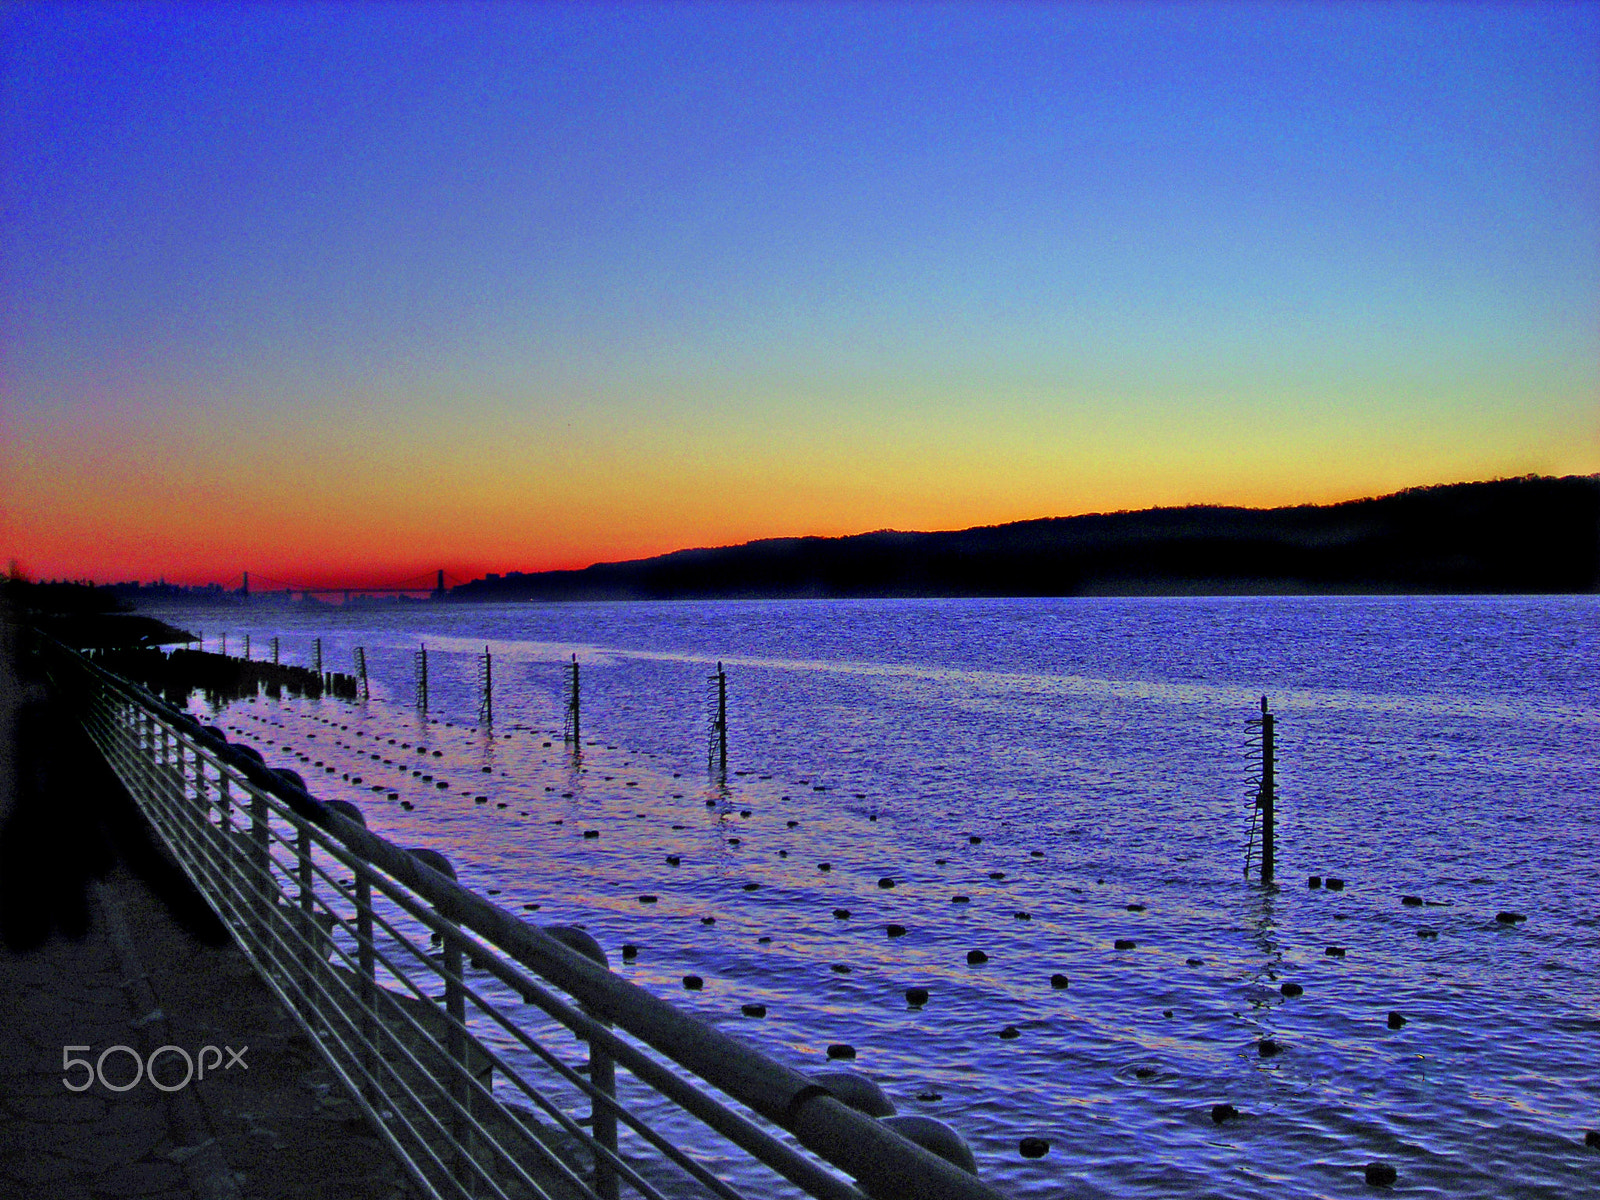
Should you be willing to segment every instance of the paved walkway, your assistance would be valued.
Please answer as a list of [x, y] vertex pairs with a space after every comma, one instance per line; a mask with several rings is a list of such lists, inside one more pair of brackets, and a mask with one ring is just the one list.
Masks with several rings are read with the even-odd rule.
[[[232, 1197], [399, 1200], [409, 1194], [404, 1174], [340, 1090], [307, 1041], [233, 946], [208, 947], [179, 926], [145, 885], [122, 868], [97, 887], [89, 931], [79, 942], [55, 936], [40, 949], [21, 954], [0, 951], [0, 1002], [7, 1036], [0, 1038], [0, 1198], [51, 1197], [52, 1200], [148, 1196], [151, 1200], [231, 1200]], [[89, 1046], [72, 1054], [94, 1062], [110, 1046], [127, 1046], [142, 1057], [164, 1044], [198, 1055], [204, 1045], [219, 1047], [219, 1054], [207, 1057], [208, 1075], [165, 1093], [146, 1078], [120, 1094], [98, 1079], [82, 1093], [66, 1088], [87, 1078], [88, 1068], [63, 1069], [63, 1046]], [[134, 1077], [133, 1054], [111, 1052], [102, 1065], [111, 1085], [122, 1085]], [[186, 1073], [182, 1056], [168, 1050], [157, 1062], [159, 1080], [175, 1085]], [[242, 1052], [242, 1061], [226, 1068], [211, 1065], [212, 1056], [227, 1064], [226, 1048]]]
[[[404, 1171], [346, 1098], [314, 1050], [153, 838], [120, 785], [18, 643], [0, 600], [0, 1200], [95, 1200], [135, 1196], [164, 1200], [401, 1200], [411, 1194]], [[135, 1074], [135, 1055], [144, 1063], [164, 1045], [206, 1058], [206, 1075], [178, 1088], [185, 1075], [184, 1056], [169, 1049], [155, 1059], [160, 1088]], [[63, 1065], [68, 1055], [101, 1064], [104, 1076], [78, 1092], [91, 1067]]]

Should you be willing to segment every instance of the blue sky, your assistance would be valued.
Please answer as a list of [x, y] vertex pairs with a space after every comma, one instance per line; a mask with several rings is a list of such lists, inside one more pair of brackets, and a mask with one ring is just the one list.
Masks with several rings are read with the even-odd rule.
[[449, 562], [460, 572], [562, 565], [763, 536], [962, 525], [1151, 504], [1325, 500], [1498, 473], [1600, 471], [1600, 7], [1588, 5], [314, 5], [13, 7], [3, 21], [0, 283], [6, 435], [20, 451], [5, 472], [6, 536], [35, 570], [211, 576], [241, 561], [334, 571]]

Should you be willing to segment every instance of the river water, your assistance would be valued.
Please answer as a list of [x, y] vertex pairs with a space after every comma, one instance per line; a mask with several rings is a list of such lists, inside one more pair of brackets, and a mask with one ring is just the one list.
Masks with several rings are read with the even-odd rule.
[[[543, 605], [252, 606], [157, 612], [238, 654], [247, 631], [258, 659], [277, 635], [282, 661], [309, 665], [319, 636], [325, 668], [350, 671], [355, 646], [365, 649], [372, 701], [235, 704], [220, 716], [276, 764], [308, 769], [280, 748], [319, 734], [314, 792], [359, 803], [376, 832], [445, 851], [465, 882], [542, 921], [585, 924], [627, 977], [807, 1071], [827, 1068], [826, 1046], [844, 1042], [904, 1111], [943, 1119], [970, 1142], [985, 1177], [1016, 1197], [1332, 1197], [1369, 1195], [1363, 1165], [1390, 1162], [1405, 1194], [1487, 1198], [1600, 1196], [1600, 1151], [1584, 1147], [1584, 1130], [1600, 1127], [1600, 850], [1600, 600], [1594, 597], [1276, 598], [713, 602]], [[1278, 889], [1242, 874], [1251, 832], [1260, 696], [1277, 715]], [[353, 735], [428, 741], [448, 795], [412, 778], [413, 762], [373, 763]], [[564, 665], [580, 662], [584, 748], [580, 764], [561, 748]], [[707, 762], [717, 662], [726, 670], [729, 756], [725, 781]], [[493, 657], [493, 733], [480, 727], [476, 657]], [[429, 723], [415, 709], [415, 650], [428, 647]], [[1044, 1158], [1020, 1156], [1023, 1136], [1049, 1139]], [[1345, 880], [1340, 892], [1308, 887], [1311, 874]], [[1213, 1122], [1217, 1103], [1235, 1105], [1239, 1119]], [[928, 988], [927, 1004], [908, 1006], [906, 988]]]

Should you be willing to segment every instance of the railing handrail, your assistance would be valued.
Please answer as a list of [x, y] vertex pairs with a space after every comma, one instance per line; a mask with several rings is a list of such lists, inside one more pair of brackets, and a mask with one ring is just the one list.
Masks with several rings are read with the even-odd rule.
[[323, 829], [351, 853], [399, 881], [432, 905], [439, 915], [472, 933], [571, 996], [599, 1021], [609, 1022], [794, 1136], [803, 1145], [850, 1176], [871, 1196], [960, 1200], [1004, 1200], [1003, 1193], [871, 1117], [852, 1109], [807, 1075], [726, 1034], [617, 975], [421, 861], [409, 851], [359, 825], [164, 700], [59, 643], [54, 644], [93, 676], [173, 729], [218, 769], [234, 773], [254, 788], [274, 796], [299, 817]]

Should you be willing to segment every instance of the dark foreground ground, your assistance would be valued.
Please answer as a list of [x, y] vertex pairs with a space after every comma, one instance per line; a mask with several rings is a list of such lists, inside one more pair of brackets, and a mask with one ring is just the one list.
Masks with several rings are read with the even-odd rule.
[[[410, 1194], [405, 1175], [341, 1091], [315, 1052], [160, 847], [66, 709], [13, 654], [12, 629], [2, 626], [8, 644], [0, 648], [0, 716], [5, 732], [0, 767], [0, 1089], [0, 1200], [155, 1197], [395, 1200]], [[166, 1045], [195, 1056], [215, 1045], [223, 1065], [167, 1093], [145, 1078], [120, 1093], [98, 1079], [83, 1092], [72, 1091], [89, 1073], [83, 1066], [64, 1067], [64, 1054], [94, 1063], [112, 1046], [125, 1046], [142, 1059]], [[102, 1064], [113, 1087], [134, 1079], [133, 1054], [117, 1049]], [[158, 1061], [160, 1082], [174, 1087], [186, 1074], [181, 1055], [169, 1050]]]
[[[55, 936], [34, 951], [0, 953], [0, 1004], [5, 1005], [7, 1033], [0, 1047], [0, 1198], [49, 1196], [55, 1200], [108, 1197], [189, 1198], [231, 1197], [397, 1199], [408, 1194], [405, 1176], [338, 1088], [310, 1045], [232, 945], [209, 946], [182, 927], [149, 885], [119, 865], [99, 889], [83, 939]], [[162, 1093], [146, 1079], [120, 1095], [98, 1083], [76, 1094], [63, 1081], [82, 1082], [86, 1068], [63, 1069], [63, 1046], [88, 1046], [73, 1055], [95, 1061], [106, 1047], [125, 1044], [144, 1057], [161, 1045], [178, 1046], [195, 1055], [207, 1044], [243, 1051], [243, 1065], [212, 1072], [178, 1092]], [[120, 1086], [135, 1073], [130, 1055], [118, 1051], [105, 1061], [105, 1072]], [[181, 1059], [170, 1052], [159, 1062], [163, 1083], [174, 1084], [185, 1075]]]

